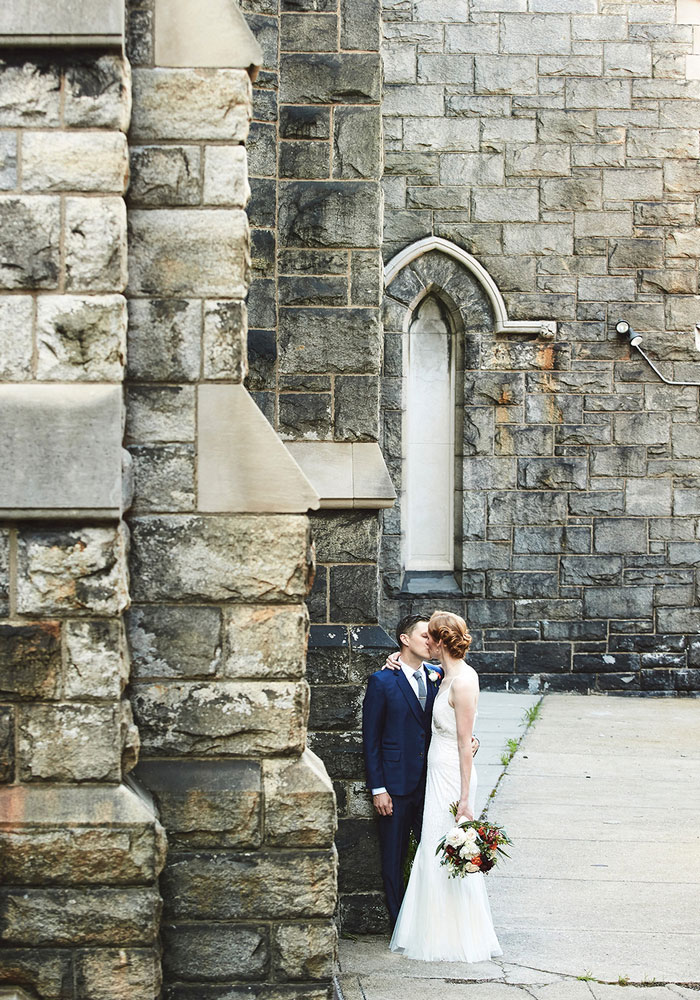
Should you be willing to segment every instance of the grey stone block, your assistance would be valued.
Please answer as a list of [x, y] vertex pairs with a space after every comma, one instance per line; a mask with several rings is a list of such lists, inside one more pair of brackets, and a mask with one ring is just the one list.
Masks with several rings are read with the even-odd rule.
[[359, 178], [364, 179], [380, 177], [381, 149], [381, 116], [378, 108], [348, 108], [338, 107], [334, 113], [333, 158], [333, 176], [348, 179]]
[[76, 531], [21, 531], [18, 541], [18, 577], [17, 610], [22, 615], [44, 615], [61, 614], [84, 615], [117, 615], [127, 606], [128, 598], [125, 566], [124, 535], [116, 528], [86, 527]]
[[569, 494], [569, 509], [571, 514], [577, 516], [605, 515], [625, 513], [625, 500], [623, 491], [601, 491], [574, 493]]
[[383, 274], [381, 256], [379, 252], [366, 251], [352, 252], [351, 261], [351, 276], [350, 295], [352, 304], [362, 306], [380, 306], [383, 287]]
[[504, 424], [496, 428], [493, 439], [495, 455], [522, 455], [541, 456], [552, 455], [554, 446], [554, 435], [551, 427]]
[[21, 63], [8, 62], [3, 64], [0, 74], [0, 127], [49, 127], [58, 125], [60, 110], [60, 70], [57, 64], [28, 60]]
[[488, 525], [507, 524], [517, 524], [521, 525], [563, 522], [567, 519], [566, 493], [560, 492], [533, 492], [529, 493], [513, 492], [493, 492], [488, 497]]
[[279, 153], [279, 169], [280, 177], [285, 178], [320, 179], [328, 178], [330, 174], [330, 148], [328, 144], [315, 141], [280, 142]]
[[235, 755], [298, 755], [304, 747], [306, 713], [308, 709], [308, 687], [305, 682], [253, 681], [173, 681], [167, 684], [142, 681], [133, 686], [132, 702], [134, 717], [140, 731], [143, 757], [182, 756], [221, 757]]
[[279, 305], [320, 306], [343, 306], [347, 304], [348, 295], [347, 278], [338, 276], [321, 277], [305, 276], [296, 277], [288, 276], [280, 276], [278, 283]]
[[199, 302], [173, 298], [163, 299], [131, 299], [129, 303], [129, 315], [127, 368], [130, 379], [138, 381], [193, 381], [200, 376], [201, 307]]
[[134, 606], [126, 616], [127, 627], [134, 679], [207, 677], [215, 674], [220, 666], [222, 651], [222, 631], [221, 612], [218, 608], [166, 606]]
[[464, 391], [465, 401], [469, 406], [495, 404], [499, 406], [517, 406], [522, 404], [524, 397], [524, 379], [522, 374], [484, 372], [477, 375], [467, 372], [464, 379]]
[[6, 616], [9, 612], [9, 532], [4, 529], [0, 531], [0, 614]]
[[216, 209], [205, 212], [188, 209], [132, 211], [129, 216], [129, 289], [132, 296], [153, 295], [182, 297], [191, 294], [207, 297], [244, 298], [248, 290], [250, 261], [247, 245], [248, 222], [244, 211], [236, 209]]
[[489, 597], [500, 598], [510, 597], [531, 599], [536, 598], [556, 597], [558, 591], [557, 574], [542, 572], [502, 572], [492, 571], [487, 574], [487, 589]]
[[502, 39], [503, 51], [509, 53], [531, 53], [539, 55], [550, 53], [569, 53], [571, 46], [570, 21], [566, 15], [552, 13], [538, 14], [505, 13], [502, 18], [503, 39]]
[[294, 393], [282, 393], [279, 397], [279, 432], [283, 439], [304, 440], [330, 439], [331, 435], [332, 420], [331, 409], [331, 395], [327, 393], [312, 393], [296, 392]]
[[208, 301], [204, 308], [203, 351], [203, 373], [205, 379], [212, 380], [242, 381], [247, 372], [246, 355], [246, 307], [241, 301], [233, 300], [224, 301]]
[[513, 551], [519, 553], [531, 553], [535, 554], [548, 553], [586, 553], [590, 551], [591, 539], [590, 527], [584, 526], [552, 527], [546, 526], [538, 527], [516, 527], [514, 531]]
[[577, 211], [594, 209], [602, 207], [601, 193], [602, 189], [600, 180], [596, 178], [576, 177], [572, 178], [557, 178], [547, 179], [542, 182], [542, 209], [560, 211]]
[[379, 208], [380, 189], [378, 184], [367, 182], [351, 182], [291, 181], [280, 185], [279, 238], [283, 246], [336, 247], [367, 247], [378, 246], [380, 237], [379, 226], [381, 215]]
[[131, 135], [134, 142], [205, 139], [244, 142], [248, 131], [248, 111], [250, 99], [250, 82], [246, 70], [218, 69], [212, 74], [189, 69], [139, 68], [133, 71], [133, 110], [131, 124]]
[[[137, 765], [134, 776], [154, 797], [162, 820], [168, 831], [169, 848], [258, 847], [261, 841], [262, 797], [261, 767], [258, 762], [238, 760], [144, 760]], [[206, 815], [206, 830], [202, 821]]]
[[166, 978], [187, 982], [204, 980], [208, 982], [226, 982], [232, 979], [247, 981], [258, 979], [264, 975], [269, 959], [268, 927], [263, 925], [230, 924], [226, 925], [187, 923], [180, 925], [168, 922], [162, 928], [164, 944], [164, 971]]
[[591, 424], [564, 424], [557, 427], [555, 431], [555, 440], [558, 447], [589, 445], [600, 445], [609, 444], [611, 440], [611, 428], [610, 423], [603, 423]]
[[608, 518], [600, 518], [594, 522], [593, 547], [595, 552], [614, 553], [646, 553], [648, 548], [648, 531], [646, 521], [642, 519]]
[[640, 476], [646, 474], [646, 448], [635, 445], [621, 447], [615, 446], [595, 448], [591, 450], [590, 456], [591, 476]]
[[133, 519], [131, 556], [132, 574], [132, 595], [136, 601], [186, 600], [239, 601], [268, 600], [283, 603], [302, 600], [305, 596], [310, 574], [308, 546], [308, 528], [303, 517], [292, 515], [271, 516], [267, 515], [201, 516], [184, 515]]
[[0, 197], [0, 245], [2, 258], [0, 262], [0, 288], [13, 289], [56, 288], [58, 284], [60, 261], [59, 248], [60, 226], [60, 207], [58, 198], [49, 197], [8, 195]]
[[375, 560], [377, 555], [378, 537], [378, 524], [375, 512], [355, 511], [320, 511], [313, 514], [311, 520], [312, 536], [316, 545], [317, 557], [320, 562], [341, 562], [345, 563]]
[[282, 52], [336, 52], [338, 45], [338, 20], [335, 14], [312, 12], [298, 13], [282, 13], [280, 20], [280, 47]]
[[129, 164], [126, 137], [122, 132], [27, 132], [22, 138], [22, 186], [25, 191], [49, 192], [72, 191], [116, 193], [123, 194], [127, 186], [129, 175]]
[[341, 0], [340, 6], [341, 20], [340, 45], [343, 50], [378, 50], [380, 45], [380, 21], [379, 12], [375, 0]]
[[338, 309], [333, 311], [333, 325], [329, 324], [328, 311], [319, 309], [297, 309], [285, 308], [280, 311], [280, 370], [285, 373], [304, 372], [328, 372], [336, 374], [378, 374], [380, 354], [380, 333], [378, 311], [368, 309]]
[[153, 146], [135, 146], [130, 149], [131, 177], [128, 194], [129, 204], [133, 206], [156, 207], [194, 205], [201, 201], [200, 162], [200, 148], [196, 146]]
[[577, 458], [529, 458], [518, 460], [518, 486], [525, 489], [586, 489], [588, 477], [587, 461]]
[[583, 416], [583, 398], [572, 394], [552, 393], [528, 393], [525, 398], [525, 419], [531, 423], [548, 424], [575, 423], [582, 422]]
[[193, 445], [185, 444], [134, 445], [129, 449], [133, 464], [134, 492], [132, 507], [136, 512], [155, 511], [192, 511], [195, 506], [195, 454]]
[[33, 300], [30, 296], [14, 295], [0, 298], [0, 379], [18, 381], [30, 378], [33, 349]]
[[670, 565], [679, 565], [700, 566], [700, 543], [692, 542], [669, 542], [668, 547], [668, 560]]
[[537, 90], [537, 72], [536, 59], [530, 56], [500, 55], [497, 59], [492, 56], [476, 54], [475, 59], [475, 90], [476, 94], [513, 95], [535, 94]]
[[281, 139], [328, 139], [330, 135], [330, 109], [326, 107], [319, 107], [313, 106], [284, 106], [280, 108], [279, 132]]
[[538, 190], [531, 188], [510, 188], [498, 190], [476, 189], [473, 194], [473, 220], [481, 222], [529, 222], [538, 221], [539, 213]]
[[634, 515], [647, 515], [662, 516], [671, 514], [672, 506], [672, 483], [670, 479], [654, 480], [644, 479], [628, 480], [626, 488], [626, 513]]
[[379, 379], [373, 376], [340, 376], [335, 378], [334, 389], [334, 436], [335, 440], [356, 441], [377, 441], [379, 432]]
[[338, 55], [323, 54], [283, 55], [280, 61], [281, 89], [281, 100], [286, 103], [301, 104], [352, 104], [377, 103], [379, 99], [381, 70], [378, 53], [364, 52]]
[[670, 427], [670, 415], [666, 413], [617, 413], [614, 419], [614, 440], [620, 444], [641, 445], [656, 445], [668, 442]]
[[90, 517], [114, 517], [121, 508], [121, 428], [122, 406], [120, 388], [116, 386], [40, 385], [6, 385], [0, 388], [0, 418], [6, 432], [0, 445], [0, 463], [5, 471], [0, 486], [0, 506], [8, 513], [26, 517], [45, 516], [50, 511], [55, 518], [81, 512]]
[[0, 134], [0, 191], [13, 190], [17, 185], [17, 137], [11, 133]]
[[67, 198], [65, 205], [65, 256], [66, 288], [73, 291], [123, 291], [127, 281], [126, 234], [126, 208], [122, 198], [112, 197], [92, 198]]
[[66, 654], [64, 688], [63, 694], [66, 699], [79, 700], [97, 699], [118, 701], [128, 680], [129, 666], [125, 653], [121, 622], [117, 620], [93, 620], [89, 621], [75, 621], [67, 623], [65, 629], [65, 644]]
[[343, 565], [331, 567], [329, 572], [330, 584], [330, 604], [329, 611], [331, 622], [377, 622], [377, 571], [374, 565]]
[[613, 584], [621, 582], [622, 564], [622, 558], [618, 556], [593, 556], [574, 555], [570, 556], [563, 556], [561, 562], [561, 583], [568, 586]]
[[[21, 781], [55, 781], [72, 782], [88, 780], [114, 782], [121, 778], [121, 742], [119, 713], [113, 705], [105, 706], [84, 704], [44, 705], [22, 705], [18, 712], [18, 770]], [[46, 739], [46, 733], [51, 733], [51, 740]]]
[[592, 618], [645, 618], [651, 614], [653, 607], [653, 587], [585, 587], [583, 594], [583, 605], [585, 615]]
[[501, 489], [516, 488], [516, 464], [514, 458], [505, 458], [469, 457], [464, 459], [462, 479], [463, 490]]
[[570, 643], [544, 642], [524, 642], [517, 645], [516, 671], [522, 673], [539, 673], [568, 672], [571, 668], [571, 652], [572, 648]]
[[56, 700], [60, 695], [62, 683], [61, 648], [62, 626], [56, 621], [49, 621], [36, 624], [16, 625], [0, 624], [0, 695], [4, 701]]
[[122, 382], [126, 350], [127, 310], [126, 300], [120, 295], [86, 297], [72, 296], [41, 296], [37, 304], [37, 377], [42, 380]]
[[127, 406], [126, 439], [131, 442], [139, 444], [149, 442], [188, 442], [194, 439], [195, 427], [195, 401], [193, 388], [188, 386], [131, 386], [128, 391]]

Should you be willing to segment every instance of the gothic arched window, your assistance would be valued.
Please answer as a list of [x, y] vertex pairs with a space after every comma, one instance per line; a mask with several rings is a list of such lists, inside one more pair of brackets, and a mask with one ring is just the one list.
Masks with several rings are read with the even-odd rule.
[[438, 298], [429, 293], [414, 310], [405, 343], [407, 354], [405, 361], [406, 385], [404, 445], [404, 491], [403, 502], [404, 566], [407, 571], [454, 572], [455, 364], [455, 348], [453, 335]]

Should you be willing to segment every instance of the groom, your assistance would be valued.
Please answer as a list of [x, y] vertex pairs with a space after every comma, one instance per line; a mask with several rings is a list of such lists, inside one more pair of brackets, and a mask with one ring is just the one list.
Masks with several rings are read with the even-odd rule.
[[432, 710], [441, 674], [423, 662], [428, 658], [428, 619], [420, 614], [404, 617], [398, 624], [396, 635], [399, 646], [399, 669], [379, 670], [370, 676], [363, 704], [363, 742], [367, 782], [378, 818], [383, 882], [392, 926], [396, 921], [404, 893], [403, 871], [411, 829], [420, 841], [425, 788], [427, 754], [431, 730]]

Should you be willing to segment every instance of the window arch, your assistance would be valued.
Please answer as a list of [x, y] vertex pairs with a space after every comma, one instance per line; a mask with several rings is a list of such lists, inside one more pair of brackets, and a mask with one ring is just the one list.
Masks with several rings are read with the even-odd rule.
[[[493, 410], [465, 399], [465, 386], [472, 392], [483, 362], [491, 366], [502, 336], [515, 334], [516, 341], [553, 340], [556, 322], [511, 320], [499, 288], [483, 266], [462, 248], [438, 237], [428, 237], [402, 250], [385, 268], [382, 448], [398, 497], [395, 508], [383, 512], [381, 568], [387, 619], [426, 605], [419, 603], [430, 595], [440, 596], [443, 604], [459, 611], [466, 596], [482, 596], [483, 573], [478, 572], [482, 546], [490, 544], [486, 536], [485, 496], [478, 484], [494, 450]], [[537, 349], [544, 357], [551, 348]]]

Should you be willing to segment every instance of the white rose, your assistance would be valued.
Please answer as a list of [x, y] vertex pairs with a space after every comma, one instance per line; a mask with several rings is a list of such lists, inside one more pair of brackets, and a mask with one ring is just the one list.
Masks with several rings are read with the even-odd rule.
[[465, 835], [468, 841], [475, 843], [477, 839], [477, 831], [473, 827], [469, 827], [464, 830]]
[[446, 834], [446, 844], [456, 848], [460, 847], [464, 844], [466, 839], [464, 831], [458, 827], [455, 827]]
[[428, 676], [429, 680], [434, 683], [438, 680], [440, 675], [437, 672], [433, 671], [429, 671]]
[[473, 857], [477, 853], [473, 844], [468, 841], [459, 849], [459, 855], [464, 859]]
[[467, 872], [470, 873], [478, 872], [480, 870], [479, 866], [474, 865], [470, 863], [466, 863], [468, 864], [465, 867]]

